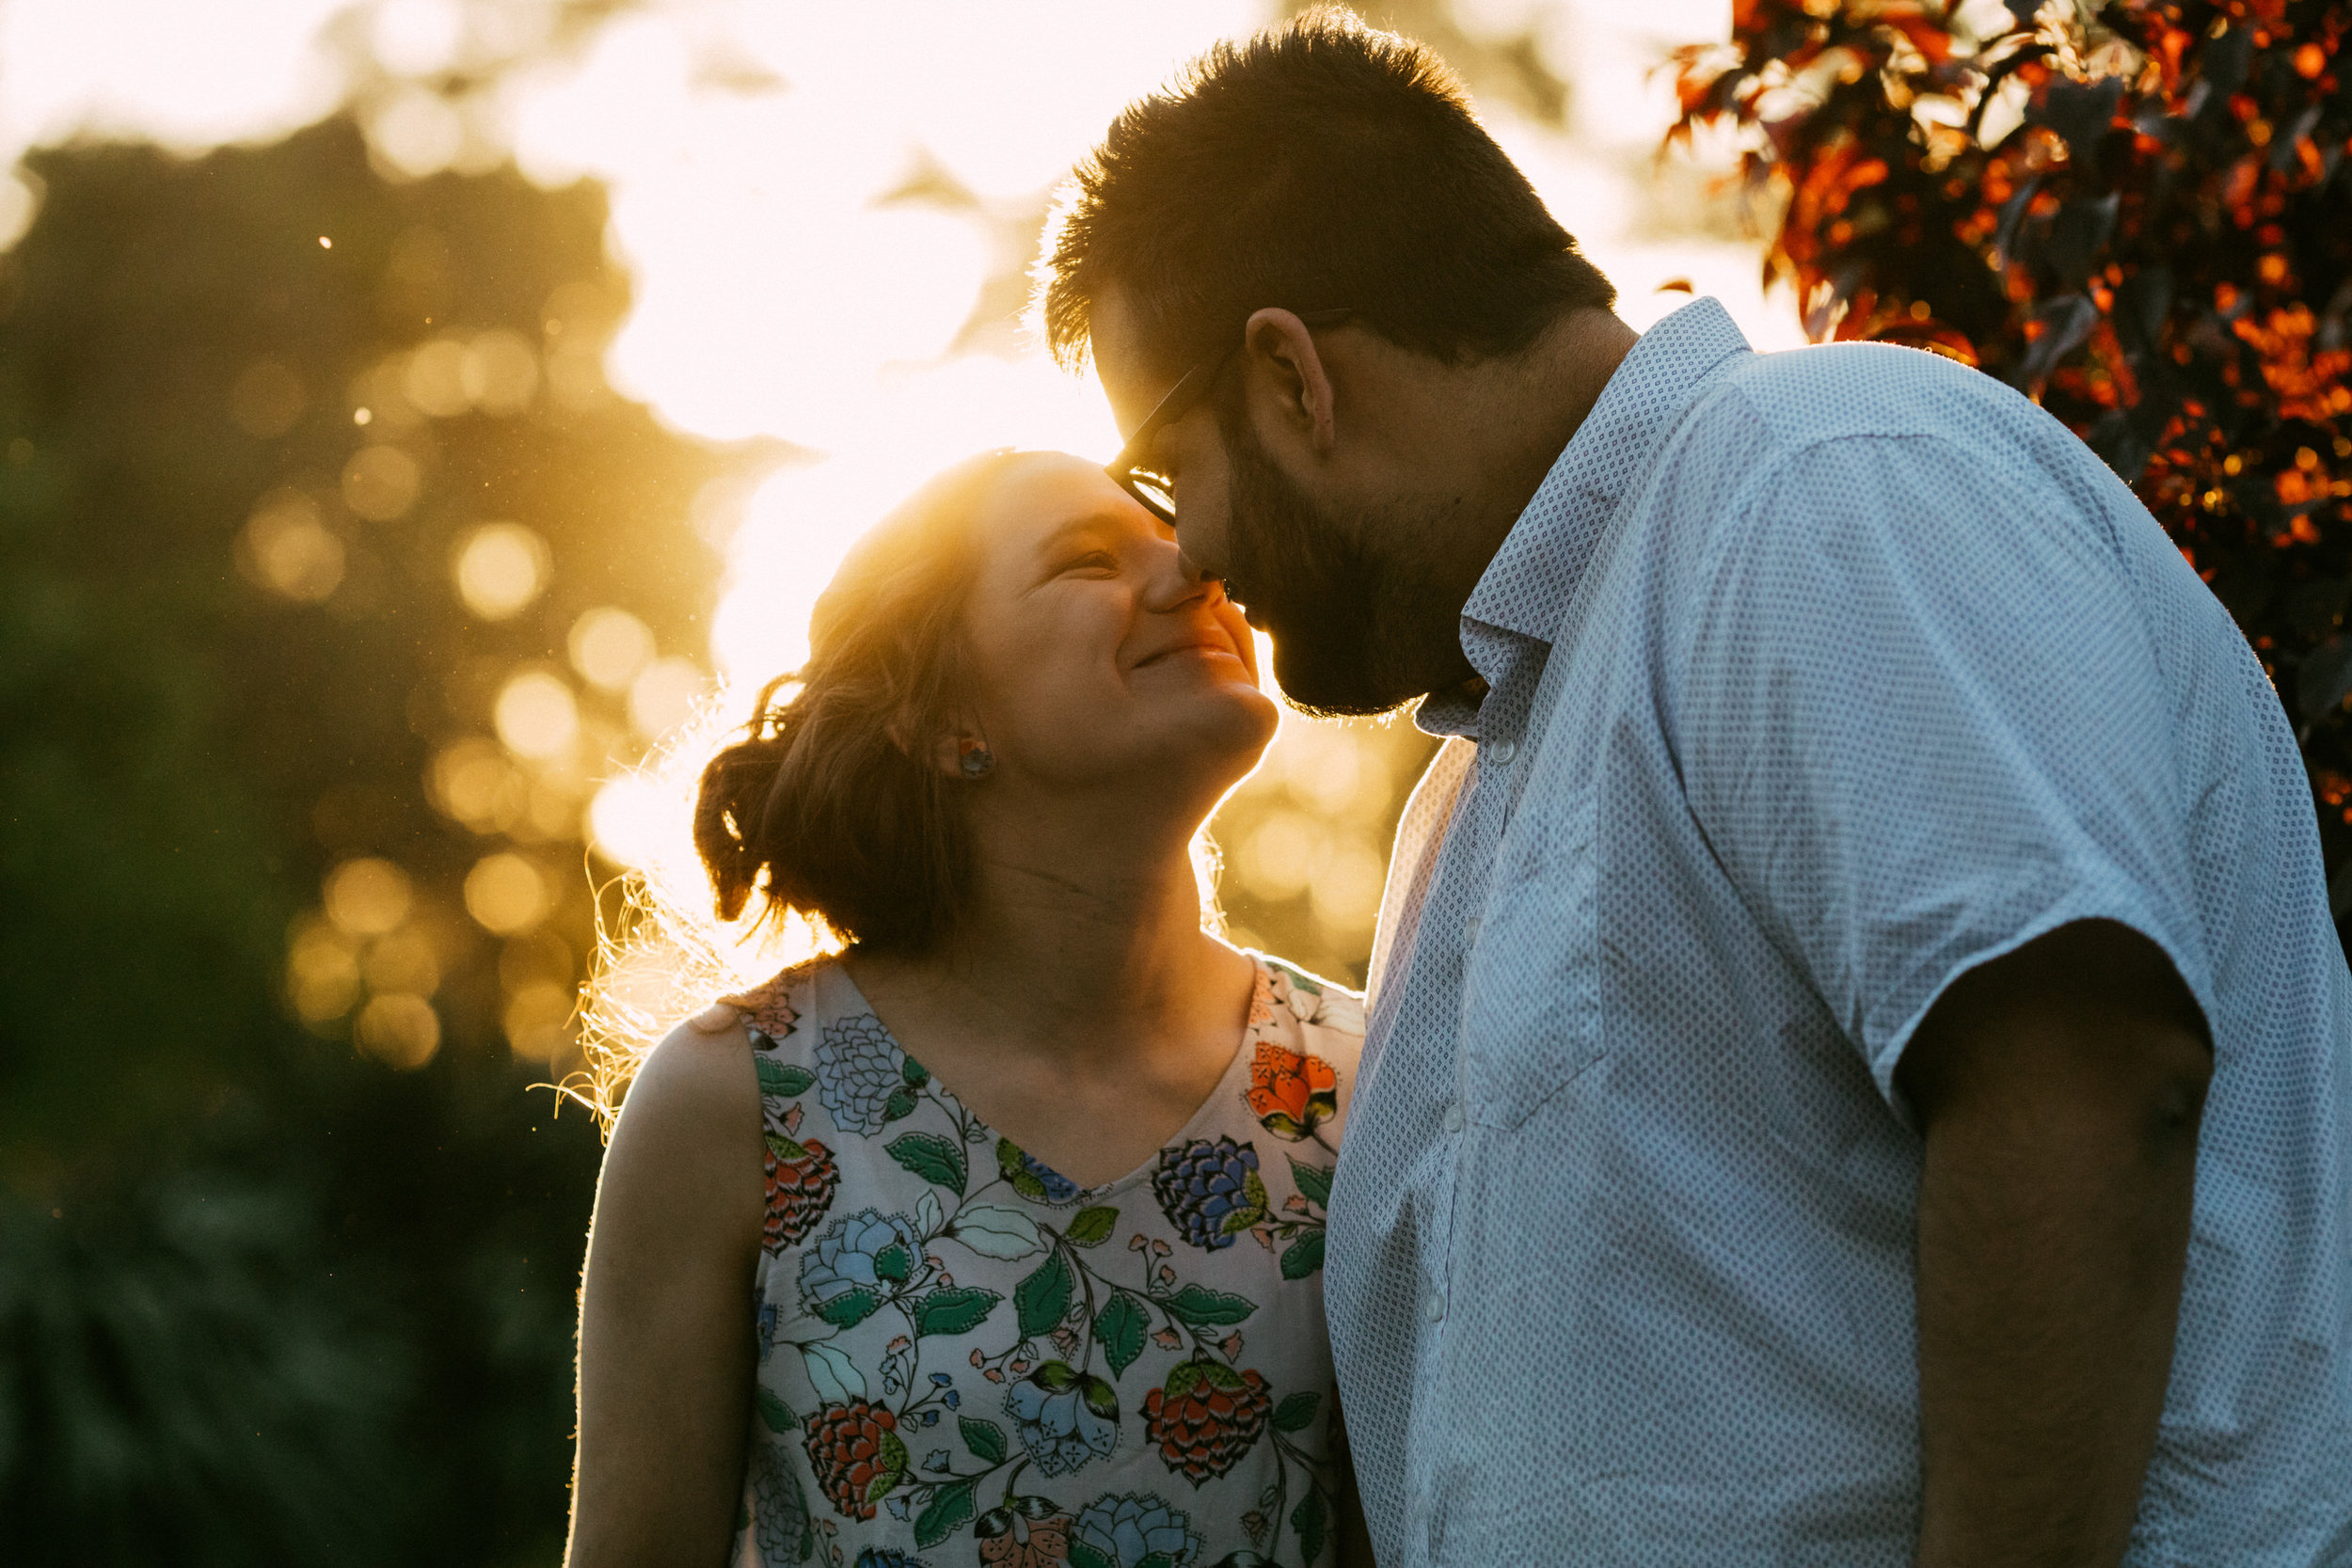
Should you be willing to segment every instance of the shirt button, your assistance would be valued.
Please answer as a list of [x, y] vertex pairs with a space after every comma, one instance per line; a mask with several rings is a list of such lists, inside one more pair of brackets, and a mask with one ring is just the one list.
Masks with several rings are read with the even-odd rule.
[[1471, 916], [1465, 921], [1465, 946], [1474, 946], [1478, 940], [1481, 928], [1481, 921], [1479, 917]]
[[1443, 1291], [1432, 1291], [1425, 1305], [1425, 1314], [1429, 1323], [1434, 1324], [1439, 1323], [1445, 1315], [1446, 1306]]
[[1442, 1118], [1445, 1132], [1449, 1133], [1457, 1133], [1462, 1131], [1465, 1124], [1464, 1111], [1460, 1103], [1457, 1101], [1447, 1104]]
[[1507, 766], [1516, 755], [1517, 744], [1512, 738], [1502, 738], [1489, 743], [1483, 748], [1483, 755], [1496, 766]]

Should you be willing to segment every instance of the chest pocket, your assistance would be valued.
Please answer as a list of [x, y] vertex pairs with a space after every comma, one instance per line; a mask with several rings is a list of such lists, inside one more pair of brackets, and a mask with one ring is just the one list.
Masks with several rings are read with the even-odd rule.
[[1504, 832], [1482, 916], [1471, 933], [1465, 976], [1460, 1057], [1462, 1098], [1470, 1118], [1485, 1128], [1516, 1128], [1602, 1056], [1596, 912], [1595, 798], [1589, 787], [1574, 787], [1525, 804]]

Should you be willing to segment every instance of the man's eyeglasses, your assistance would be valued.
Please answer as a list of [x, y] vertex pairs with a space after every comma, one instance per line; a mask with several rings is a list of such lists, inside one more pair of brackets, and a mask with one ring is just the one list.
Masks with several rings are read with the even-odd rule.
[[[1104, 467], [1107, 475], [1157, 518], [1173, 526], [1175, 519], [1174, 480], [1150, 467], [1152, 445], [1161, 430], [1192, 410], [1209, 391], [1247, 340], [1239, 337], [1226, 350], [1191, 367], [1150, 412], [1117, 457]], [[1301, 323], [1310, 328], [1336, 325], [1355, 312], [1349, 308], [1296, 312]]]

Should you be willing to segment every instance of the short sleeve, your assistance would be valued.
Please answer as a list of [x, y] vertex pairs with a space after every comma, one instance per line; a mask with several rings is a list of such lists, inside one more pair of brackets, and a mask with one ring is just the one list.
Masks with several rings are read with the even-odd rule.
[[2042, 470], [1999, 465], [1936, 436], [1854, 436], [1806, 447], [1766, 474], [1700, 560], [1666, 676], [1689, 801], [1716, 857], [1772, 941], [1808, 975], [1894, 1104], [1893, 1071], [1918, 1023], [1955, 977], [2057, 928], [2086, 918], [2120, 921], [2157, 942], [2212, 1018], [2210, 976], [2194, 900], [2187, 831], [2171, 738], [2172, 706], [2129, 576], [2107, 528]]

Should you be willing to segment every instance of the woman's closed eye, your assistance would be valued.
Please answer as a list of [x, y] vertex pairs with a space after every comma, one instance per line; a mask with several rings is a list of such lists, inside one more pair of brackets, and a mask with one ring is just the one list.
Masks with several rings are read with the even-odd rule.
[[1056, 576], [1068, 575], [1074, 572], [1094, 572], [1116, 576], [1120, 568], [1118, 559], [1111, 551], [1097, 549], [1071, 558], [1057, 568]]

